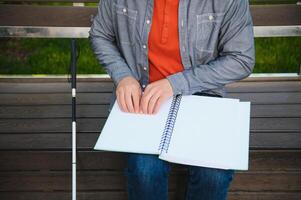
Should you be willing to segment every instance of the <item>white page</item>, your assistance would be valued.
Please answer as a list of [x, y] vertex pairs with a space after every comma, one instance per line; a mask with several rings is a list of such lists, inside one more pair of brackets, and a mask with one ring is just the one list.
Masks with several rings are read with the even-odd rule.
[[[251, 103], [249, 102], [240, 102], [240, 110], [239, 114], [240, 124], [238, 131], [238, 133], [236, 137], [238, 142], [235, 145], [236, 149], [232, 149], [234, 153], [232, 155], [233, 159], [237, 161], [237, 167], [238, 169], [240, 165], [242, 170], [248, 170], [249, 158], [249, 148], [250, 128], [250, 113]], [[233, 165], [234, 167], [234, 162]]]
[[[190, 97], [183, 96], [172, 136], [167, 154], [163, 153], [159, 158], [172, 162], [199, 166], [228, 169], [246, 169], [245, 148], [246, 143], [245, 139], [247, 134], [244, 132], [240, 132], [239, 129], [246, 130], [246, 116], [242, 117], [247, 109], [247, 104], [240, 104], [239, 100], [227, 98], [209, 97], [200, 96]], [[240, 113], [240, 108], [244, 106], [244, 113]], [[244, 147], [240, 142], [244, 139]], [[192, 124], [187, 127], [187, 123]]]
[[114, 104], [100, 135], [94, 148], [96, 150], [103, 150], [125, 152], [141, 153], [154, 154], [158, 154], [158, 150], [161, 139], [162, 133], [163, 133], [169, 110], [173, 98], [170, 98], [162, 104], [157, 114], [153, 115], [147, 114], [142, 114], [128, 113], [121, 111], [116, 100]]

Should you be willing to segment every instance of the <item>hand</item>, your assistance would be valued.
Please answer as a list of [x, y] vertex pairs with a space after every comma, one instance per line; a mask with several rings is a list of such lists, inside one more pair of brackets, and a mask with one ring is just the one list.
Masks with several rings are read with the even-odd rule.
[[155, 114], [158, 112], [159, 108], [163, 102], [173, 95], [173, 91], [171, 86], [169, 82], [166, 78], [153, 82], [146, 87], [143, 94], [142, 95], [140, 105], [140, 111], [145, 114]]
[[123, 112], [132, 112], [139, 113], [140, 103], [141, 96], [142, 92], [139, 82], [134, 78], [130, 76], [125, 76], [118, 84], [116, 90], [117, 102], [119, 106]]

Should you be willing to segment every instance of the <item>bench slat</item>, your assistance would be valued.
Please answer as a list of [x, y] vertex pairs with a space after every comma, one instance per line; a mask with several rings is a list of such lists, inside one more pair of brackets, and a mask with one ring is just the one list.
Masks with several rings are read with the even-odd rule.
[[[8, 171], [17, 170], [21, 171], [32, 170], [70, 170], [71, 156], [71, 151], [13, 151], [0, 151], [0, 161], [1, 159], [0, 171]], [[249, 170], [252, 171], [301, 171], [301, 150], [251, 150], [250, 153]], [[77, 170], [120, 170], [124, 169], [126, 160], [125, 159], [125, 154], [113, 152], [93, 151], [77, 151]], [[180, 165], [173, 165], [172, 171], [184, 170]], [[53, 162], [54, 159], [57, 162]]]
[[[67, 83], [67, 77], [70, 77], [70, 75], [32, 75], [34, 76], [28, 75], [13, 75], [5, 76], [0, 75], [0, 85], [3, 83], [11, 83], [9, 84], [18, 83], [25, 83], [23, 84], [32, 83], [37, 83], [41, 84], [46, 83]], [[281, 84], [282, 83], [287, 81], [290, 82], [296, 82], [301, 81], [301, 76], [295, 73], [271, 73], [265, 74], [259, 73], [260, 77], [257, 73], [253, 73], [248, 77], [239, 81], [240, 82], [250, 82], [254, 83], [259, 82], [277, 82]], [[94, 75], [84, 74], [78, 74], [77, 77], [77, 83], [83, 83], [108, 82], [112, 82], [112, 79], [106, 74], [98, 74]]]
[[[47, 172], [0, 172], [0, 192], [11, 191], [13, 188], [13, 191], [50, 191], [55, 190], [66, 191], [70, 191], [71, 175], [71, 171], [56, 172], [58, 171], [51, 171]], [[254, 192], [265, 191], [287, 192], [292, 191], [301, 191], [301, 172], [276, 172], [272, 173], [266, 172], [237, 172], [234, 177], [233, 183], [230, 188], [230, 191], [250, 191]], [[125, 190], [125, 179], [122, 175], [122, 172], [98, 171], [82, 171], [77, 174], [77, 187], [79, 191], [112, 190]], [[169, 189], [173, 191], [177, 188], [181, 187], [177, 180], [185, 178], [185, 173], [176, 173], [178, 174], [173, 174], [169, 177], [170, 185]]]
[[[6, 133], [0, 133], [0, 150], [63, 150], [71, 150], [71, 131], [68, 133]], [[270, 132], [258, 131], [251, 131], [250, 140], [250, 148], [253, 149], [301, 149], [301, 131], [299, 130], [294, 132], [292, 131], [274, 131]], [[98, 132], [93, 133], [77, 133], [77, 142], [78, 140], [77, 148], [80, 150], [92, 150], [99, 136]]]
[[[70, 93], [53, 93], [55, 94], [50, 93], [48, 94], [0, 94], [0, 105], [4, 106], [7, 105], [67, 105], [71, 104], [70, 97]], [[301, 92], [285, 92], [283, 93], [229, 93], [224, 97], [229, 98], [236, 98], [242, 101], [251, 101], [253, 105], [258, 104], [301, 104]], [[77, 93], [77, 105], [84, 104], [88, 105], [103, 104], [109, 104], [111, 97], [111, 93]]]
[[[258, 200], [258, 196], [262, 200], [301, 200], [301, 192], [274, 192], [276, 191], [270, 192], [234, 192], [230, 191], [227, 200]], [[0, 199], [26, 200], [38, 199], [49, 200], [71, 200], [71, 192], [50, 191], [52, 192], [0, 192]], [[98, 200], [127, 200], [126, 192], [120, 191], [99, 191], [101, 192], [95, 191], [88, 192], [77, 191], [77, 199], [93, 200], [97, 199]], [[179, 200], [179, 195], [174, 192], [169, 192], [169, 196], [171, 200]]]
[[[57, 6], [47, 6], [25, 5], [0, 5], [0, 26], [43, 26], [66, 27], [91, 27], [91, 19], [97, 12], [96, 7], [81, 7], [65, 6], [61, 7]], [[301, 6], [295, 5], [286, 4], [284, 5], [251, 5], [250, 7], [253, 20], [253, 24], [256, 26], [273, 26], [296, 25], [301, 25]]]
[[[25, 132], [67, 132], [71, 131], [70, 122], [70, 118], [52, 119], [0, 119], [0, 124], [1, 128], [0, 133], [10, 132], [12, 133]], [[251, 131], [256, 131], [260, 130], [265, 131], [277, 131], [275, 130], [284, 131], [300, 131], [301, 127], [300, 118], [251, 118], [251, 123], [250, 125]], [[106, 118], [79, 118], [77, 120], [78, 132], [98, 132], [103, 126], [105, 122]]]
[[[301, 92], [301, 81], [266, 81], [251, 81], [250, 82], [244, 81], [240, 81], [226, 85], [227, 92], [289, 92]], [[50, 83], [46, 83], [40, 82], [39, 84], [33, 83], [26, 83], [20, 82], [16, 83], [10, 82], [0, 82], [0, 93], [39, 93], [70, 93], [70, 83], [66, 82], [59, 83], [59, 82]], [[96, 82], [77, 82], [77, 93], [84, 92], [86, 93], [91, 92], [112, 92], [113, 88], [113, 82], [103, 81], [100, 80]]]
[[[0, 119], [15, 119], [13, 118], [24, 119], [37, 118], [41, 119], [58, 118], [70, 118], [71, 112], [70, 105], [47, 105], [21, 106], [15, 105], [17, 106], [0, 106]], [[273, 117], [292, 118], [297, 117], [301, 118], [301, 104], [275, 105], [255, 105], [257, 104], [251, 106], [251, 118], [258, 117]], [[76, 113], [78, 118], [103, 118], [108, 116], [108, 111], [109, 105], [107, 104], [105, 105], [77, 105], [77, 109]]]
[[[0, 124], [1, 128], [0, 133], [33, 133], [46, 132], [53, 133], [58, 132], [58, 133], [71, 131], [71, 123], [70, 118], [53, 119], [41, 119], [35, 118], [33, 119], [0, 119]], [[301, 131], [301, 124], [300, 122], [301, 118], [251, 118], [251, 122], [250, 127], [251, 131], [262, 131], [267, 132], [276, 131], [280, 131], [284, 132], [289, 131]], [[76, 130], [80, 133], [99, 132], [103, 126], [105, 122], [106, 118], [78, 118], [77, 123], [78, 129]]]

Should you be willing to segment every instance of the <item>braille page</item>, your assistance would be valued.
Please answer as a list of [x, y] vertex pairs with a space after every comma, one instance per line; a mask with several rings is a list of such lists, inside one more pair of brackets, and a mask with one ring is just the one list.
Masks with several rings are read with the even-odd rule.
[[247, 102], [240, 102], [235, 99], [198, 96], [192, 97], [183, 96], [181, 102], [167, 153], [162, 153], [158, 158], [172, 162], [191, 165], [227, 169], [247, 169], [248, 167], [247, 157], [249, 132], [248, 121], [249, 123], [249, 111], [250, 107]]
[[121, 111], [116, 100], [115, 102], [100, 135], [94, 148], [96, 150], [103, 150], [123, 152], [141, 153], [154, 154], [158, 154], [158, 150], [161, 139], [162, 133], [163, 133], [169, 110], [170, 106], [171, 106], [172, 98], [170, 98], [162, 104], [157, 114], [153, 115], [146, 114], [142, 114], [128, 113]]

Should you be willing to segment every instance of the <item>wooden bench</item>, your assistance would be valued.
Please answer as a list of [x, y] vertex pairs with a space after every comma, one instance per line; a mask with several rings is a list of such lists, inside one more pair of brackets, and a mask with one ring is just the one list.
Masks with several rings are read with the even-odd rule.
[[[62, 199], [70, 199], [71, 191], [71, 134], [70, 117], [71, 113], [70, 98], [70, 86], [65, 78], [0, 78], [0, 89], [0, 192], [0, 199], [43, 199], [47, 200]], [[227, 85], [228, 96], [252, 101], [251, 121], [250, 156], [250, 170], [246, 172], [237, 172], [230, 193], [230, 199], [300, 199], [301, 195], [301, 77], [281, 78], [249, 78], [242, 81]], [[112, 87], [111, 79], [97, 78], [78, 78], [77, 112], [78, 130], [78, 167], [77, 178], [79, 199], [125, 199], [125, 182], [122, 172], [125, 162], [123, 154], [117, 153], [94, 151], [92, 149], [107, 116], [107, 110]], [[185, 180], [185, 169], [173, 164], [172, 173], [170, 179], [170, 191], [173, 198], [182, 196]]]
[[[71, 199], [71, 103], [70, 84], [66, 78], [11, 78], [0, 78], [0, 199], [12, 199], [16, 200], [35, 199], [55, 200], [60, 199]], [[301, 76], [296, 76], [262, 78], [250, 77], [239, 82], [227, 85], [228, 96], [252, 102], [251, 120], [250, 157], [250, 170], [246, 172], [237, 171], [230, 190], [229, 199], [246, 200], [256, 199], [271, 200], [283, 199], [294, 200], [301, 199]], [[125, 163], [125, 156], [120, 153], [93, 151], [93, 147], [107, 116], [107, 109], [112, 90], [112, 81], [108, 78], [82, 78], [78, 77], [77, 96], [77, 124], [78, 140], [77, 167], [78, 199], [126, 199], [125, 180], [122, 173]], [[49, 6], [43, 5], [10, 5], [19, 0], [8, 0], [9, 5], [0, 4], [0, 37], [45, 37], [68, 38], [87, 38], [92, 16], [96, 13], [95, 7]], [[301, 36], [301, 6], [293, 5], [253, 5], [251, 9], [256, 37], [281, 36]], [[173, 164], [170, 179], [170, 191], [171, 199], [183, 199], [186, 171], [184, 167]], [[50, 0], [46, 2], [96, 2], [93, 0], [81, 0], [77, 1], [61, 0]], [[45, 2], [42, 0], [22, 0], [27, 3], [36, 2]]]

